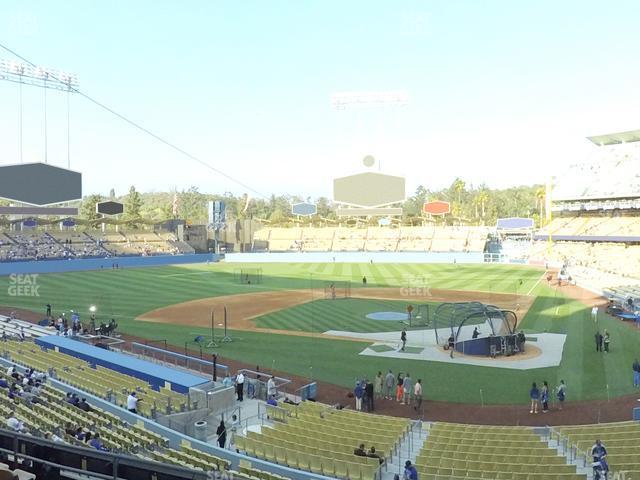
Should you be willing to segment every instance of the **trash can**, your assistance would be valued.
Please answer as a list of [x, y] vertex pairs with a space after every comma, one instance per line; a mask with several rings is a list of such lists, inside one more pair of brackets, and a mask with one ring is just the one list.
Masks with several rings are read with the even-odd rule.
[[194, 437], [199, 440], [207, 442], [207, 422], [205, 421], [199, 421], [194, 423]]

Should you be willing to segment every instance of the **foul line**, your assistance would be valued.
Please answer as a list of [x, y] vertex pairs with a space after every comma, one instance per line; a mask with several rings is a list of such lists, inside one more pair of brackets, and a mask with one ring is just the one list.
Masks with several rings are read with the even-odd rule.
[[536, 282], [529, 291], [528, 290], [527, 296], [530, 296], [532, 292], [537, 286], [543, 278], [545, 278], [547, 271], [545, 271]]

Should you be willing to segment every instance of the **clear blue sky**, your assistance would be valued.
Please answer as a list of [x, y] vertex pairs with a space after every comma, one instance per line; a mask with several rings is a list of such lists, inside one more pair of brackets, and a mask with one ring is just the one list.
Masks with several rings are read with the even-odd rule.
[[[75, 72], [85, 92], [261, 192], [331, 196], [331, 178], [360, 171], [363, 155], [374, 154], [384, 172], [406, 175], [410, 193], [419, 183], [435, 189], [448, 184], [458, 175], [470, 183], [503, 186], [540, 182], [564, 165], [587, 159], [593, 149], [584, 136], [640, 128], [640, 66], [636, 53], [640, 44], [640, 4], [636, 1], [517, 1], [511, 0], [373, 1], [57, 1], [1, 0], [0, 5], [0, 41], [36, 63]], [[71, 168], [84, 172], [84, 193], [123, 193], [132, 183], [142, 190], [184, 189], [193, 184], [206, 192], [245, 190], [142, 134], [78, 97], [71, 97]], [[334, 112], [328, 102], [333, 91], [407, 90], [411, 101], [404, 107]], [[0, 81], [0, 164], [19, 162], [17, 85]], [[24, 161], [40, 161], [43, 157], [42, 90], [24, 87]], [[66, 94], [49, 92], [49, 162], [66, 166]]]

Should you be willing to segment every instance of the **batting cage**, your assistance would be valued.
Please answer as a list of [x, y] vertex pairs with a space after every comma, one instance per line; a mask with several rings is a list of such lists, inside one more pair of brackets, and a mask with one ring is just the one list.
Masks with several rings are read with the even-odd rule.
[[262, 268], [241, 268], [234, 270], [234, 282], [241, 284], [262, 284]]
[[447, 346], [452, 338], [455, 350], [463, 353], [494, 356], [500, 354], [509, 355], [523, 351], [523, 346], [516, 333], [517, 317], [514, 312], [478, 302], [458, 302], [454, 303], [443, 303], [436, 308], [433, 314], [433, 322], [435, 330], [437, 345]]
[[334, 282], [325, 282], [324, 289], [324, 298], [332, 300], [351, 297], [351, 281], [336, 281]]

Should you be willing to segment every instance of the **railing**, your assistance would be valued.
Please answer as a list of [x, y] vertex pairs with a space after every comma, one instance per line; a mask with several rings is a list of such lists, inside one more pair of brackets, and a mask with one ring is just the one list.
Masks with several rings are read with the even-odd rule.
[[45, 465], [52, 468], [74, 473], [84, 477], [88, 476], [103, 479], [136, 478], [152, 478], [154, 474], [167, 480], [180, 480], [184, 479], [201, 480], [207, 480], [213, 478], [211, 472], [200, 471], [161, 463], [149, 460], [53, 442], [45, 439], [0, 429], [0, 453], [13, 456], [16, 467], [20, 467], [29, 463]]
[[[135, 342], [131, 342], [131, 353], [140, 356], [165, 364], [173, 366], [180, 366], [192, 370], [196, 370], [193, 366], [197, 366], [197, 369], [202, 374], [204, 366], [211, 373], [214, 367], [214, 362], [186, 354], [181, 354], [170, 350], [166, 348], [161, 348]], [[229, 372], [229, 366], [221, 364], [216, 361], [215, 364], [216, 370], [219, 369], [222, 371], [223, 375]]]

